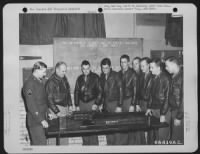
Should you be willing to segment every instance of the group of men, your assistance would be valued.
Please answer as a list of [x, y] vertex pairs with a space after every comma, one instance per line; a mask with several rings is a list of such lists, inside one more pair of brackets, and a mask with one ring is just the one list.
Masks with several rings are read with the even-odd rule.
[[[152, 115], [160, 119], [160, 122], [167, 122], [170, 126], [165, 128], [161, 128], [157, 131], [153, 131], [149, 132], [147, 137], [147, 132], [142, 131], [118, 133], [114, 133], [106, 135], [107, 145], [135, 145], [154, 144], [155, 141], [160, 140], [174, 140], [183, 143], [184, 130], [183, 127], [183, 74], [182, 69], [177, 58], [173, 57], [167, 58], [163, 64], [160, 59], [151, 59], [147, 57], [141, 58], [137, 57], [133, 58], [132, 67], [130, 67], [130, 58], [127, 54], [120, 57], [120, 63], [121, 69], [118, 73], [112, 69], [111, 61], [108, 57], [101, 60], [101, 74], [99, 75], [91, 71], [91, 67], [90, 62], [86, 60], [82, 61], [81, 66], [82, 74], [77, 78], [74, 93], [74, 103], [76, 111], [92, 111], [101, 110], [101, 112], [145, 112], [146, 115]], [[74, 110], [71, 98], [70, 85], [66, 76], [67, 66], [65, 62], [58, 62], [55, 67], [55, 72], [44, 85], [42, 80], [46, 74], [47, 65], [41, 61], [34, 64], [32, 74], [25, 83], [23, 89], [23, 93], [25, 97], [25, 102], [27, 106], [27, 116], [28, 128], [30, 135], [32, 145], [46, 145], [46, 139], [44, 129], [48, 127], [48, 123], [46, 119], [46, 113], [48, 112], [50, 118], [55, 118], [65, 116]], [[82, 137], [84, 145], [98, 145], [98, 135], [89, 135]]]

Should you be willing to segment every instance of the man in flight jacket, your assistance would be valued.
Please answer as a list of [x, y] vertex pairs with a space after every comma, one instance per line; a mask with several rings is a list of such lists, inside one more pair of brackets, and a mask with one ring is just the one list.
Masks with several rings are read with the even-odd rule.
[[[160, 59], [155, 59], [151, 61], [150, 65], [150, 69], [152, 73], [154, 76], [152, 80], [151, 91], [151, 99], [148, 103], [147, 105], [147, 109], [146, 114], [154, 115], [155, 117], [159, 118], [161, 123], [164, 122], [168, 122], [169, 124], [170, 118], [170, 114], [168, 111], [169, 104], [168, 99], [169, 95], [170, 81], [169, 77], [162, 71], [162, 63]], [[164, 141], [169, 140], [170, 135], [170, 131], [169, 127], [165, 128], [161, 128], [157, 131], [155, 132], [156, 134], [156, 138], [152, 140], [152, 142], [160, 140], [161, 141], [166, 140]]]
[[168, 57], [166, 60], [165, 65], [166, 63], [166, 69], [171, 75], [172, 73], [172, 80], [170, 86], [169, 101], [169, 105], [171, 113], [172, 120], [171, 125], [171, 129], [172, 131], [171, 136], [172, 134], [171, 139], [182, 144], [184, 143], [184, 116], [183, 93], [183, 72], [179, 62], [177, 58], [173, 57]]
[[72, 110], [72, 103], [70, 91], [70, 88], [66, 75], [67, 66], [66, 63], [61, 61], [62, 62], [58, 62], [55, 67], [55, 72], [48, 80], [46, 84], [46, 92], [48, 96], [48, 103], [50, 108], [57, 117], [62, 117], [67, 115], [69, 109]]
[[[118, 73], [112, 70], [111, 67], [111, 62], [109, 58], [105, 58], [101, 61], [101, 65], [102, 73], [100, 77], [101, 85], [103, 92], [102, 102], [103, 104], [103, 111], [106, 112], [122, 112], [123, 98], [123, 96], [122, 83]], [[106, 135], [107, 141], [107, 145], [121, 145], [121, 137], [119, 133], [115, 133], [115, 134]]]
[[[100, 105], [101, 101], [102, 93], [102, 89], [101, 89], [99, 76], [91, 71], [91, 67], [89, 61], [85, 60], [84, 60], [81, 65], [82, 72], [83, 72], [77, 79], [75, 87], [74, 97], [76, 109], [78, 111], [82, 111], [86, 112], [90, 111], [94, 111], [98, 110], [98, 106]], [[88, 136], [84, 136], [83, 139], [83, 145], [98, 145], [98, 136], [96, 135], [90, 135]]]

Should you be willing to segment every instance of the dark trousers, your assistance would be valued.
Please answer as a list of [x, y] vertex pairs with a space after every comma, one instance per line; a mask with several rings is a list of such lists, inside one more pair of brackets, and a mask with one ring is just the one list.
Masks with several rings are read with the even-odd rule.
[[46, 137], [45, 135], [45, 131], [43, 127], [41, 126], [43, 125], [39, 125], [34, 127], [29, 127], [28, 131], [29, 129], [29, 132], [31, 141], [31, 145], [46, 145], [47, 143]]
[[140, 107], [142, 112], [146, 112], [147, 110], [147, 102], [143, 100], [140, 100]]
[[[149, 102], [142, 100], [138, 101], [140, 102], [140, 107], [142, 112], [146, 113], [147, 109], [147, 103]], [[142, 142], [142, 143], [147, 144], [148, 144], [148, 133], [146, 130], [145, 132], [141, 132], [141, 136], [145, 135], [143, 136], [145, 136], [145, 140], [143, 141]], [[143, 133], [145, 134], [142, 134]]]
[[182, 118], [180, 126], [175, 126], [174, 124], [174, 120], [176, 117], [178, 111], [176, 110], [172, 110], [171, 113], [171, 140], [176, 142], [179, 143], [183, 144], [184, 142], [184, 121]]
[[[127, 140], [127, 142], [126, 140], [127, 145], [138, 145], [145, 144], [145, 136], [144, 131], [131, 131], [127, 133], [123, 133], [121, 136]], [[125, 99], [123, 102], [122, 111], [125, 112], [129, 112], [129, 107], [131, 106], [131, 102], [132, 98], [127, 98], [129, 99]]]
[[[107, 143], [107, 145], [122, 145], [126, 143], [127, 145], [127, 140], [126, 138], [122, 138], [121, 135], [121, 133], [112, 133], [114, 134], [110, 134], [106, 135]], [[106, 104], [106, 108], [105, 106], [107, 112], [115, 112], [116, 106], [117, 108], [118, 101], [114, 101], [108, 102], [107, 100]]]
[[[83, 145], [96, 145], [100, 144], [98, 142], [98, 136], [96, 135], [86, 135], [88, 136], [84, 136], [82, 137], [83, 143]], [[92, 111], [92, 105], [94, 104], [95, 100], [91, 101], [86, 103], [81, 101], [79, 103], [80, 111], [85, 111], [83, 112]]]
[[[166, 141], [170, 139], [170, 127], [166, 127], [164, 128], [160, 128], [157, 130], [155, 130], [149, 131], [148, 135], [149, 133], [148, 140], [148, 144], [154, 144], [156, 140], [157, 141]], [[160, 109], [152, 109], [152, 112], [153, 116], [154, 116], [160, 120]], [[171, 121], [171, 115], [170, 111], [168, 111], [165, 116], [166, 121], [169, 125]]]

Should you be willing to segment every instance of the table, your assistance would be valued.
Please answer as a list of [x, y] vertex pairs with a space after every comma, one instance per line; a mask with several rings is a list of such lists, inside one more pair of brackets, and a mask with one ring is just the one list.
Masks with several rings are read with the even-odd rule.
[[52, 137], [56, 137], [56, 145], [60, 145], [60, 138], [63, 137], [73, 137], [89, 135], [89, 134], [102, 135], [110, 134], [118, 132], [135, 131], [141, 130], [149, 132], [151, 130], [158, 130], [159, 128], [168, 127], [168, 123], [160, 123], [159, 119], [155, 117], [151, 116], [145, 116], [145, 113], [141, 112], [137, 113], [126, 112], [118, 113], [103, 113], [89, 112], [85, 113], [81, 112], [77, 112], [70, 116], [52, 120], [48, 120], [49, 124], [49, 128], [47, 129], [46, 130], [46, 137], [48, 138]]

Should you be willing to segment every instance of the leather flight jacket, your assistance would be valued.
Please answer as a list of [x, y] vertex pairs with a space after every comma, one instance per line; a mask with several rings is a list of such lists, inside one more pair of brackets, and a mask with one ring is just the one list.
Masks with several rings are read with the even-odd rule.
[[91, 72], [86, 76], [86, 80], [85, 77], [85, 75], [80, 75], [77, 79], [75, 87], [74, 96], [75, 106], [79, 106], [79, 102], [80, 100], [84, 102], [85, 103], [89, 102], [93, 100], [95, 100], [95, 104], [100, 106], [102, 94], [102, 90], [100, 84], [100, 79], [98, 75], [95, 73]]
[[104, 110], [106, 107], [106, 103], [112, 102], [113, 101], [117, 101], [118, 103], [118, 107], [121, 107], [123, 102], [123, 96], [122, 83], [121, 79], [119, 75], [120, 74], [116, 72], [111, 69], [109, 74], [106, 80], [106, 77], [104, 73], [102, 73], [100, 77], [101, 84], [102, 90], [103, 88], [103, 93], [102, 102], [104, 106]]
[[137, 105], [141, 103], [139, 101], [140, 97], [139, 99], [140, 95], [140, 86], [141, 86], [139, 81], [143, 73], [141, 70], [136, 71], [132, 68], [135, 73], [136, 73], [137, 78], [136, 87], [137, 85], [136, 92], [136, 100], [137, 102], [136, 103]]
[[149, 101], [150, 101], [151, 88], [153, 75], [152, 76], [151, 72], [146, 73], [148, 74], [142, 73], [138, 82], [139, 82], [140, 85], [139, 98], [137, 99], [148, 102]]
[[139, 103], [138, 102], [136, 99], [137, 85], [137, 75], [135, 71], [133, 69], [129, 68], [128, 69], [128, 70], [124, 72], [121, 71], [123, 70], [119, 71], [119, 74], [122, 81], [123, 93], [123, 98], [124, 100], [130, 98], [131, 98], [131, 105], [135, 105]]
[[48, 95], [48, 103], [51, 110], [56, 114], [60, 111], [56, 105], [67, 106], [72, 106], [72, 103], [70, 91], [70, 86], [66, 77], [62, 78], [57, 75], [54, 73], [48, 80], [45, 87], [47, 95]]
[[158, 75], [153, 77], [152, 81], [151, 92], [151, 98], [147, 105], [147, 108], [154, 109], [160, 109], [160, 113], [161, 115], [165, 115], [167, 113], [169, 105], [168, 102], [169, 93], [170, 85], [170, 79], [167, 75], [166, 73], [162, 72]]
[[177, 74], [173, 77], [172, 78], [170, 86], [169, 99], [169, 105], [172, 110], [178, 110], [176, 117], [177, 119], [181, 120], [183, 117], [183, 73], [181, 69], [178, 74]]

